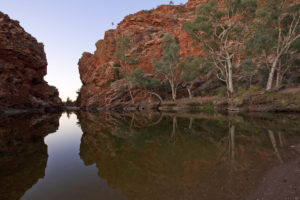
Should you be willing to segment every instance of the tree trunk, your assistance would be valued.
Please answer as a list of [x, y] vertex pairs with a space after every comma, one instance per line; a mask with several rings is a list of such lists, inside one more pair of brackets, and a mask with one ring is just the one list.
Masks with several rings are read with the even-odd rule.
[[161, 104], [163, 102], [163, 100], [160, 95], [154, 92], [147, 92], [151, 95], [153, 95], [157, 97], [160, 101]]
[[176, 99], [176, 93], [174, 84], [172, 81], [171, 85], [172, 95], [172, 100], [175, 101]]
[[231, 60], [229, 56], [227, 56], [228, 72], [228, 87], [227, 85], [229, 94], [231, 97], [234, 92], [233, 82], [233, 78], [232, 65]]
[[187, 90], [189, 95], [189, 99], [192, 99], [193, 97], [191, 91], [191, 90], [188, 86]]
[[279, 67], [277, 70], [276, 84], [276, 88], [279, 89], [281, 85], [282, 80], [281, 71]]
[[192, 82], [188, 88], [187, 86], [188, 95], [189, 93], [189, 98], [192, 99], [193, 98], [193, 94], [192, 94], [191, 90], [194, 84], [194, 82]]
[[271, 70], [269, 74], [268, 80], [266, 88], [267, 91], [270, 91], [272, 88], [273, 80], [277, 64], [278, 60], [278, 58], [276, 58], [273, 63], [272, 66]]
[[134, 98], [132, 94], [131, 89], [129, 89], [129, 92], [131, 99], [133, 105], [135, 103]]

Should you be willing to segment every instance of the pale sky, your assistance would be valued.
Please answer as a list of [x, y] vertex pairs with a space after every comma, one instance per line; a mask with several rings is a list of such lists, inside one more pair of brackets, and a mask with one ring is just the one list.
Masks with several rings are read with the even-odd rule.
[[[60, 97], [64, 100], [68, 97], [75, 100], [77, 95], [76, 92], [81, 86], [77, 63], [83, 52], [95, 52], [95, 44], [99, 39], [103, 39], [105, 31], [116, 27], [111, 25], [112, 21], [116, 24], [120, 22], [126, 15], [131, 14], [143, 9], [148, 9], [155, 8], [161, 4], [168, 4], [170, 0], [46, 0], [0, 0], [0, 10], [15, 20], [18, 20], [23, 28], [40, 42], [44, 43], [48, 62], [48, 73], [45, 79], [51, 85], [55, 86], [59, 89]], [[188, 0], [173, 0], [174, 4], [186, 3]]]

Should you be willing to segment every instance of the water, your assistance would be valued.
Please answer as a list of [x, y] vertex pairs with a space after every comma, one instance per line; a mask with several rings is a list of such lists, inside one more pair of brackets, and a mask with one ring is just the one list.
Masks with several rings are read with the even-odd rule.
[[77, 115], [73, 114], [63, 114], [0, 116], [0, 199], [44, 200], [93, 199], [128, 199], [133, 200], [152, 199], [247, 199], [258, 190], [266, 174], [271, 170], [286, 163], [292, 162], [299, 157], [298, 147], [300, 143], [300, 116], [294, 115], [263, 114], [241, 115], [201, 114], [143, 113], [126, 113], [122, 114], [112, 113], [94, 113], [82, 112]]

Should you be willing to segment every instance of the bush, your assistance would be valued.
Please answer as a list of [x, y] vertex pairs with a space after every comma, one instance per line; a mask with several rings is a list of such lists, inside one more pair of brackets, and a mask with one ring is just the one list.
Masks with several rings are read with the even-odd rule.
[[114, 63], [114, 65], [112, 66], [116, 67], [120, 67], [121, 66], [120, 63]]
[[251, 86], [249, 90], [251, 93], [254, 93], [259, 91], [261, 89], [257, 86]]
[[203, 112], [207, 113], [208, 114], [213, 114], [214, 112], [214, 106], [213, 102], [206, 102], [208, 103], [204, 103], [203, 106]]
[[113, 70], [114, 74], [114, 81], [119, 80], [121, 79], [120, 75], [119, 70], [118, 68], [114, 68], [114, 72]]
[[227, 90], [226, 86], [223, 86], [218, 88], [214, 91], [214, 95], [215, 95], [219, 97], [226, 97], [227, 95]]

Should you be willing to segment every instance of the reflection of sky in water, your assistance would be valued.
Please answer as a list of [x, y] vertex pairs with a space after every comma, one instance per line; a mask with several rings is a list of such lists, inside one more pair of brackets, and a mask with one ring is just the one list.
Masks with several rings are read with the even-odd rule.
[[85, 166], [79, 155], [79, 151], [82, 133], [81, 129], [76, 124], [77, 120], [76, 115], [72, 114], [69, 120], [64, 113], [60, 120], [60, 126], [57, 132], [49, 135], [44, 139], [48, 147], [48, 160], [44, 178], [39, 180], [38, 183], [28, 190], [22, 198], [24, 200], [49, 200], [57, 200], [64, 199], [62, 200], [75, 199], [125, 199], [119, 191], [111, 189], [107, 185], [105, 180], [102, 180], [97, 176], [98, 170], [95, 165], [89, 166]]

